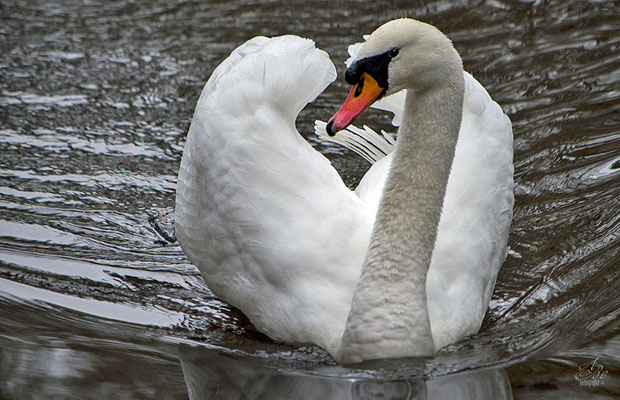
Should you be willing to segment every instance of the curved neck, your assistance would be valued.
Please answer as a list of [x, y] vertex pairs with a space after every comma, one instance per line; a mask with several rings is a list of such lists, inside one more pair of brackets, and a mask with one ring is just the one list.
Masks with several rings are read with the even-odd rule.
[[405, 112], [392, 162], [380, 203], [368, 250], [354, 295], [339, 350], [339, 360], [345, 364], [371, 359], [413, 356], [429, 356], [435, 353], [426, 300], [426, 278], [434, 246], [445, 193], [461, 122], [464, 87], [462, 68], [450, 76], [441, 88], [421, 93], [407, 92]]

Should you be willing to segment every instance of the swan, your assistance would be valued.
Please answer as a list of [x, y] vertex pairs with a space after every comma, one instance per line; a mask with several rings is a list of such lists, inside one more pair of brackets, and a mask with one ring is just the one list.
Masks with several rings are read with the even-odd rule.
[[450, 40], [434, 26], [411, 19], [396, 19], [381, 26], [357, 49], [344, 77], [353, 87], [342, 108], [325, 124], [317, 123], [317, 130], [338, 137], [352, 137], [361, 130], [350, 124], [371, 104], [394, 111], [400, 123], [397, 142], [368, 130], [348, 145], [374, 148], [373, 141], [390, 154], [371, 157], [374, 162], [354, 192], [347, 188], [327, 158], [312, 148], [295, 128], [296, 115], [337, 77], [330, 57], [310, 40], [289, 35], [275, 38], [257, 37], [238, 47], [213, 73], [200, 95], [187, 137], [178, 176], [175, 218], [176, 235], [184, 252], [197, 267], [211, 291], [222, 300], [240, 309], [260, 331], [276, 341], [295, 344], [310, 343], [323, 347], [338, 363], [355, 363], [372, 359], [411, 356], [432, 356], [440, 348], [478, 331], [489, 303], [498, 271], [505, 259], [513, 205], [512, 129], [509, 119], [478, 82], [463, 70], [461, 59]]

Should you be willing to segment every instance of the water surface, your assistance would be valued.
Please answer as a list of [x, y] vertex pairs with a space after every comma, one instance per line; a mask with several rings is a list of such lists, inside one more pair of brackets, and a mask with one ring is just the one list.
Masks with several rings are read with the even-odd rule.
[[[255, 2], [251, 1], [125, 1], [7, 2], [0, 3], [0, 231], [0, 398], [233, 398], [243, 392], [247, 398], [445, 398], [457, 392], [464, 398], [613, 398], [620, 395], [619, 277], [620, 245], [620, 24], [614, 2], [565, 2], [561, 1], [393, 2], [393, 6], [354, 1]], [[214, 297], [171, 236], [176, 176], [192, 112], [206, 78], [230, 51], [253, 36], [292, 33], [311, 38], [330, 54], [339, 71], [339, 80], [299, 115], [298, 128], [311, 142], [314, 119], [328, 119], [349, 91], [342, 77], [347, 46], [385, 21], [402, 16], [416, 17], [437, 26], [453, 40], [467, 68], [486, 88], [512, 119], [515, 137], [515, 214], [509, 244], [512, 250], [501, 272], [481, 333], [441, 350], [435, 358], [371, 363], [355, 369], [337, 366], [322, 349], [276, 345], [255, 330], [241, 313]], [[354, 155], [314, 143], [335, 164], [349, 186], [354, 187], [369, 165]], [[376, 112], [362, 120], [375, 128], [389, 128], [389, 117]]]

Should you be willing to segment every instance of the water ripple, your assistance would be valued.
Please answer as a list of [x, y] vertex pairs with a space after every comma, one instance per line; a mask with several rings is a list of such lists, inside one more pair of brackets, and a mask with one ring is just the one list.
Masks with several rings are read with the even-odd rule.
[[[620, 104], [617, 5], [612, 1], [587, 2], [490, 0], [477, 2], [434, 1], [416, 5], [401, 0], [391, 4], [355, 2], [156, 1], [151, 3], [115, 0], [102, 4], [78, 1], [58, 2], [4, 2], [0, 44], [4, 57], [0, 64], [0, 278], [0, 375], [8, 377], [0, 387], [0, 397], [45, 398], [59, 394], [76, 397], [165, 398], [187, 397], [177, 344], [189, 345], [193, 356], [234, 364], [231, 377], [248, 365], [294, 374], [356, 379], [438, 377], [465, 370], [506, 367], [516, 397], [544, 397], [551, 376], [559, 397], [615, 396], [613, 379], [598, 389], [575, 389], [575, 369], [596, 356], [608, 370], [620, 356], [616, 336], [619, 315], [620, 159]], [[437, 26], [451, 37], [465, 64], [510, 116], [515, 134], [516, 207], [510, 241], [511, 251], [501, 272], [481, 333], [441, 350], [436, 359], [372, 365], [352, 370], [337, 366], [320, 348], [276, 345], [255, 330], [241, 313], [214, 297], [174, 240], [172, 215], [178, 165], [195, 103], [209, 74], [229, 52], [252, 36], [293, 33], [312, 38], [331, 55], [341, 75], [347, 47], [384, 20], [406, 15], [420, 18]], [[331, 115], [349, 90], [340, 77], [315, 103], [304, 110], [296, 124], [310, 138], [314, 120]], [[356, 186], [367, 165], [349, 154], [319, 147], [340, 171], [349, 186]], [[361, 120], [374, 128], [391, 128], [388, 116], [376, 113]], [[113, 381], [107, 389], [92, 382]], [[407, 389], [421, 387], [407, 381]]]

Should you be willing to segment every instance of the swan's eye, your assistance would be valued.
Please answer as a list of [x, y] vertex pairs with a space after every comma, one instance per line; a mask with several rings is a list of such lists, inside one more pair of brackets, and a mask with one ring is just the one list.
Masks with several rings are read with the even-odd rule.
[[392, 58], [396, 57], [399, 53], [399, 49], [398, 48], [394, 48], [390, 50], [389, 49], [388, 55]]

